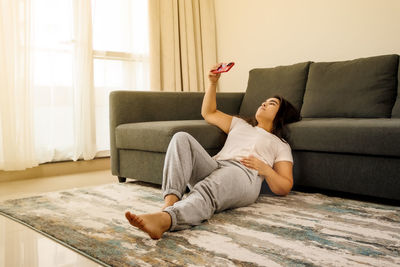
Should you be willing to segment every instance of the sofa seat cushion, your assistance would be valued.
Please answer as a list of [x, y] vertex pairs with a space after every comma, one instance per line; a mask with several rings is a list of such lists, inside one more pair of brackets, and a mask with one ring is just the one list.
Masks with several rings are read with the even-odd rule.
[[305, 118], [301, 121], [288, 125], [289, 132], [286, 139], [294, 150], [344, 153], [400, 157], [400, 119], [392, 119], [388, 118], [374, 119], [340, 118]]
[[161, 152], [166, 152], [170, 141], [173, 135], [178, 132], [183, 131], [192, 135], [205, 149], [209, 150], [222, 149], [226, 139], [226, 134], [216, 126], [208, 124], [205, 120], [180, 120], [176, 121], [160, 121], [146, 122], [122, 124], [116, 127], [115, 133], [116, 137], [116, 147], [120, 149], [130, 149], [146, 151]]

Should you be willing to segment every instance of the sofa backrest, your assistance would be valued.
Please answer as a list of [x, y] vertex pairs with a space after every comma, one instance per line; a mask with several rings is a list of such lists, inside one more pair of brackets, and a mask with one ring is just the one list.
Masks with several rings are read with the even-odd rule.
[[[398, 65], [399, 55], [385, 55], [338, 62], [326, 62], [312, 63], [310, 66], [301, 112], [302, 118], [313, 117], [343, 117], [366, 118], [391, 117], [393, 107], [397, 93]], [[400, 113], [400, 107], [395, 111]]]
[[394, 106], [392, 112], [392, 117], [395, 118], [400, 118], [400, 57], [399, 59], [398, 73], [397, 86], [397, 98]]
[[244, 116], [253, 116], [262, 102], [276, 94], [279, 94], [289, 101], [299, 110], [301, 109], [305, 87], [307, 79], [308, 69], [311, 62], [305, 62], [287, 66], [280, 66], [273, 68], [263, 68], [253, 69], [250, 71], [247, 89], [241, 105], [239, 115]]

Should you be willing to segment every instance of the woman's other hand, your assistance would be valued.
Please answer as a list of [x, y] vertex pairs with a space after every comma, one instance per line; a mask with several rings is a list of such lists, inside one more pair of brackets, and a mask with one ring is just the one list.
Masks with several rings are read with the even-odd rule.
[[292, 168], [293, 166], [292, 162], [283, 161], [274, 163], [274, 168], [255, 157], [251, 155], [248, 157], [242, 158], [240, 161], [243, 165], [251, 169], [257, 170], [259, 175], [263, 176], [269, 187], [274, 194], [283, 196], [289, 194], [293, 186], [293, 179]]
[[267, 166], [269, 167], [269, 165], [268, 165], [259, 159], [252, 155], [248, 156], [250, 157], [245, 157], [240, 160], [241, 163], [245, 166], [251, 169], [257, 170], [260, 173], [258, 174], [262, 174]]
[[213, 66], [210, 70], [208, 76], [210, 83], [216, 85], [216, 84], [218, 81], [221, 75], [221, 73], [215, 74], [217, 73], [212, 73], [212, 69], [213, 70], [219, 69], [217, 68], [219, 67], [224, 63], [218, 63], [218, 64]]

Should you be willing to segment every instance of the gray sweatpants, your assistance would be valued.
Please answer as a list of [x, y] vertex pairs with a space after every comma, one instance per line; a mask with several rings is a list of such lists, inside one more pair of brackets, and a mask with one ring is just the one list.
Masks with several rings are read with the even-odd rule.
[[[255, 202], [259, 195], [263, 178], [259, 176], [257, 170], [251, 170], [236, 161], [222, 161], [214, 160], [197, 141], [190, 134], [183, 132], [178, 132], [172, 138], [167, 150], [164, 167], [162, 188], [164, 197], [170, 194], [176, 195], [180, 200], [173, 205], [163, 210], [172, 217], [172, 224], [169, 231], [183, 230], [202, 223], [203, 221], [211, 218], [213, 214], [227, 209], [241, 207], [249, 205]], [[188, 185], [190, 191], [186, 198], [182, 198]]]

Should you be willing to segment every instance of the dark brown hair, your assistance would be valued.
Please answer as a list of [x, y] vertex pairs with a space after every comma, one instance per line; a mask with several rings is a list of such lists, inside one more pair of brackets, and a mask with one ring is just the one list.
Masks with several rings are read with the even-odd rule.
[[[286, 99], [279, 95], [272, 96], [280, 100], [280, 106], [276, 115], [273, 122], [273, 128], [271, 133], [279, 137], [283, 142], [288, 143], [283, 139], [286, 132], [287, 134], [287, 129], [286, 124], [302, 120], [301, 119], [300, 112]], [[254, 127], [258, 125], [255, 115], [251, 117], [235, 116], [244, 120], [248, 123]]]

